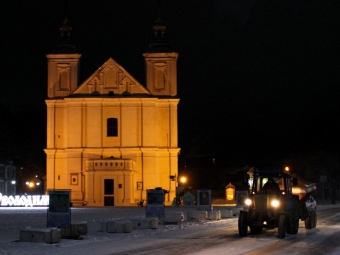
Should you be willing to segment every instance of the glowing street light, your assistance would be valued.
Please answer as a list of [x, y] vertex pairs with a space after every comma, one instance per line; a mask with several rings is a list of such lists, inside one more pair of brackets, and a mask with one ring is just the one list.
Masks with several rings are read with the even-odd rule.
[[30, 188], [32, 188], [36, 186], [40, 186], [41, 182], [40, 184], [40, 181], [35, 182], [31, 181], [30, 182], [26, 182], [26, 185]]
[[183, 184], [185, 184], [187, 182], [187, 178], [185, 176], [181, 176], [183, 177], [180, 177], [179, 182]]
[[26, 182], [26, 184], [29, 188], [33, 188], [35, 186], [34, 183], [35, 182]]

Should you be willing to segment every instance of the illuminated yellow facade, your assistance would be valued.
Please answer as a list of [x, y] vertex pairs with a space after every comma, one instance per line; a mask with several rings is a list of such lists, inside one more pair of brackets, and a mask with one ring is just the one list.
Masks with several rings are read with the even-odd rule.
[[[74, 52], [62, 49], [47, 55], [48, 63], [48, 97], [46, 101], [47, 109], [47, 146], [45, 150], [47, 161], [47, 167], [46, 184], [47, 190], [62, 189], [71, 189], [71, 199], [74, 205], [103, 206], [136, 206], [136, 202], [146, 199], [146, 190], [160, 187], [169, 191], [165, 198], [165, 204], [171, 204], [176, 192], [176, 178], [172, 177], [178, 175], [178, 155], [180, 150], [178, 146], [177, 109], [179, 99], [175, 97], [177, 93], [176, 63], [178, 55], [176, 52], [151, 49], [144, 53], [147, 82], [146, 87], [142, 85], [114, 60], [110, 58], [82, 83], [78, 86], [79, 63], [81, 55]], [[68, 27], [64, 26], [66, 32]]]

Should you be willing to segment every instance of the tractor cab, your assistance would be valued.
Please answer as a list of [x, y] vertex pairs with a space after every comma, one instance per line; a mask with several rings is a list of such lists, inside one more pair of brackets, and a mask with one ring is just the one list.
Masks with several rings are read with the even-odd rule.
[[285, 195], [286, 194], [292, 194], [292, 179], [290, 175], [282, 172], [271, 172], [268, 171], [264, 172], [258, 172], [254, 173], [254, 176], [253, 185], [251, 188], [251, 194], [266, 193], [268, 194], [273, 193], [277, 193]]

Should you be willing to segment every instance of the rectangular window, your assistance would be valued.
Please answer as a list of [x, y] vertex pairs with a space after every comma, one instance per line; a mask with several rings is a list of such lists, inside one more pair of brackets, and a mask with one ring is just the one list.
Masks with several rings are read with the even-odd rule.
[[107, 121], [107, 136], [118, 136], [118, 122], [117, 118], [108, 118]]

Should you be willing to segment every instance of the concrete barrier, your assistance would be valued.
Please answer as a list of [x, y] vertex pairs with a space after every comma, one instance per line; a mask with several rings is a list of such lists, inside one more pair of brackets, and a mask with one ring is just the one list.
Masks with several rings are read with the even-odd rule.
[[111, 233], [130, 233], [132, 230], [132, 222], [129, 220], [122, 219], [120, 220], [111, 220], [107, 222], [106, 223], [106, 232]]
[[48, 244], [55, 243], [59, 243], [61, 239], [61, 233], [60, 229], [56, 228], [26, 228], [20, 230], [20, 242], [42, 242]]
[[51, 228], [51, 242], [54, 243], [59, 243], [61, 240], [61, 230], [58, 228]]
[[187, 214], [187, 220], [190, 221], [195, 221], [202, 222], [206, 221], [208, 214], [208, 212], [206, 211], [188, 211]]
[[134, 229], [154, 229], [158, 228], [158, 219], [156, 218], [150, 217], [146, 217], [148, 218], [135, 218], [129, 219], [132, 223], [133, 230]]
[[164, 223], [170, 223], [177, 224], [179, 222], [183, 222], [184, 220], [184, 216], [183, 212], [165, 212]]
[[101, 222], [100, 225], [100, 230], [98, 231], [103, 232], [107, 232], [107, 222]]
[[234, 216], [239, 214], [240, 212], [240, 210], [244, 210], [244, 208], [242, 207], [234, 207], [233, 209], [232, 207], [233, 214]]
[[217, 210], [218, 211], [209, 211], [207, 217], [208, 220], [221, 220], [221, 211]]
[[62, 227], [61, 230], [61, 238], [67, 239], [71, 238], [72, 239], [77, 239], [81, 237], [79, 236], [86, 235], [88, 232], [87, 222], [85, 221], [83, 222], [72, 222], [70, 226], [71, 227]]
[[231, 210], [221, 210], [221, 218], [232, 218], [233, 216], [233, 211]]

